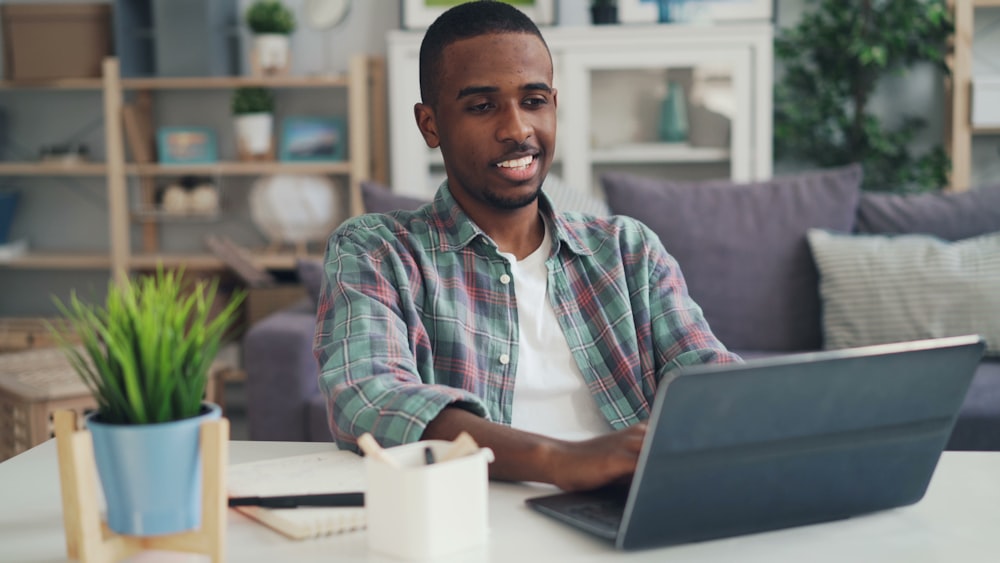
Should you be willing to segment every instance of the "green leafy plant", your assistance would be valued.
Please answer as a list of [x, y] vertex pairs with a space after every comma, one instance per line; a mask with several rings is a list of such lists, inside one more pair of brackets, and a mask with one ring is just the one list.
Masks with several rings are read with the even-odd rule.
[[246, 12], [246, 23], [254, 34], [263, 34], [267, 33], [289, 35], [295, 28], [296, 24], [293, 13], [279, 0], [257, 0]]
[[49, 329], [74, 369], [96, 399], [101, 421], [120, 424], [144, 424], [179, 420], [200, 414], [210, 367], [235, 319], [245, 294], [239, 290], [219, 312], [211, 311], [217, 293], [219, 280], [184, 283], [183, 271], [165, 272], [160, 268], [156, 273], [120, 284], [110, 283], [104, 305], [87, 304], [72, 293], [68, 304], [54, 300], [81, 343], [78, 348], [50, 324]]
[[898, 124], [891, 126], [871, 112], [870, 101], [882, 78], [901, 73], [919, 63], [931, 63], [944, 70], [948, 39], [953, 31], [952, 19], [944, 0], [808, 0], [814, 6], [802, 18], [798, 25], [783, 32], [775, 41], [775, 55], [784, 67], [784, 75], [775, 88], [775, 151], [777, 157], [799, 160], [822, 166], [833, 166], [856, 162], [864, 165], [864, 189], [886, 191], [922, 191], [945, 187], [951, 160], [939, 145], [918, 156], [911, 148], [912, 141], [927, 124], [920, 116], [903, 115]]
[[234, 91], [231, 102], [232, 113], [235, 115], [241, 115], [255, 113], [272, 113], [274, 105], [274, 97], [271, 91], [267, 89], [259, 87], [241, 87]]

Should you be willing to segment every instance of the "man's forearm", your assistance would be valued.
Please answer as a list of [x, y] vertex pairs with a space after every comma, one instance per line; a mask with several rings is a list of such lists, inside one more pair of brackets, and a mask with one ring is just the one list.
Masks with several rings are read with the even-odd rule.
[[496, 459], [490, 466], [490, 477], [497, 480], [518, 481], [536, 481], [550, 483], [556, 483], [555, 469], [552, 464], [555, 450], [560, 447], [560, 442], [551, 438], [518, 430], [486, 420], [461, 408], [451, 407], [445, 409], [428, 424], [423, 434], [423, 439], [435, 439], [452, 440], [463, 431], [468, 432], [480, 446], [492, 448]]

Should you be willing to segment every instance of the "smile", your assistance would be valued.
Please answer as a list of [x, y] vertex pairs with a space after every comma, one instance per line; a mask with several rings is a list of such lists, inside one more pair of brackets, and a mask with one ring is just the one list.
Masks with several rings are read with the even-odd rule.
[[532, 156], [526, 156], [521, 158], [504, 161], [497, 163], [496, 166], [501, 168], [518, 169], [523, 169], [528, 167], [535, 158]]

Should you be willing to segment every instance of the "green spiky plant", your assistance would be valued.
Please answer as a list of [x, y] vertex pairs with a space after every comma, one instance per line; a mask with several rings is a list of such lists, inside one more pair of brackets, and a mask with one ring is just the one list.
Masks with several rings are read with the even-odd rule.
[[87, 304], [72, 293], [68, 305], [55, 298], [55, 303], [81, 342], [78, 348], [50, 324], [49, 329], [74, 369], [97, 401], [100, 421], [115, 424], [145, 424], [173, 421], [200, 415], [210, 367], [235, 320], [245, 294], [238, 290], [223, 308], [213, 316], [212, 306], [218, 290], [218, 280], [185, 283], [182, 270], [166, 272], [159, 267], [156, 274], [139, 278], [120, 284], [110, 283], [104, 305]]
[[231, 107], [233, 115], [240, 115], [258, 113], [272, 113], [274, 106], [274, 98], [273, 94], [270, 90], [259, 87], [241, 87], [234, 90], [231, 101]]
[[269, 33], [287, 35], [294, 31], [296, 24], [293, 13], [281, 2], [277, 0], [258, 0], [246, 11], [246, 21], [248, 26], [254, 34], [264, 34]]
[[881, 80], [890, 75], [903, 73], [918, 63], [934, 64], [946, 72], [947, 43], [953, 31], [952, 18], [944, 0], [807, 0], [808, 9], [796, 26], [783, 31], [775, 41], [775, 56], [785, 70], [775, 89], [775, 153], [778, 158], [796, 160], [826, 167], [858, 162], [864, 166], [864, 189], [887, 191], [923, 191], [945, 187], [951, 161], [940, 145], [920, 155], [911, 150], [911, 142], [927, 125], [923, 117], [904, 115], [897, 126], [889, 125], [871, 111], [870, 102]]

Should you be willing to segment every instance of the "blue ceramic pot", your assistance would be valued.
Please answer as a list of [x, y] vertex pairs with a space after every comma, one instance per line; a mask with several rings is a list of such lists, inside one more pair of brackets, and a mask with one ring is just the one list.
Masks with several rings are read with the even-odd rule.
[[221, 409], [216, 405], [204, 402], [202, 415], [173, 422], [137, 425], [111, 424], [99, 422], [99, 413], [90, 414], [85, 422], [92, 435], [97, 468], [107, 505], [107, 523], [110, 529], [120, 534], [136, 536], [157, 536], [200, 528], [202, 479], [199, 432], [202, 422], [221, 418]]

